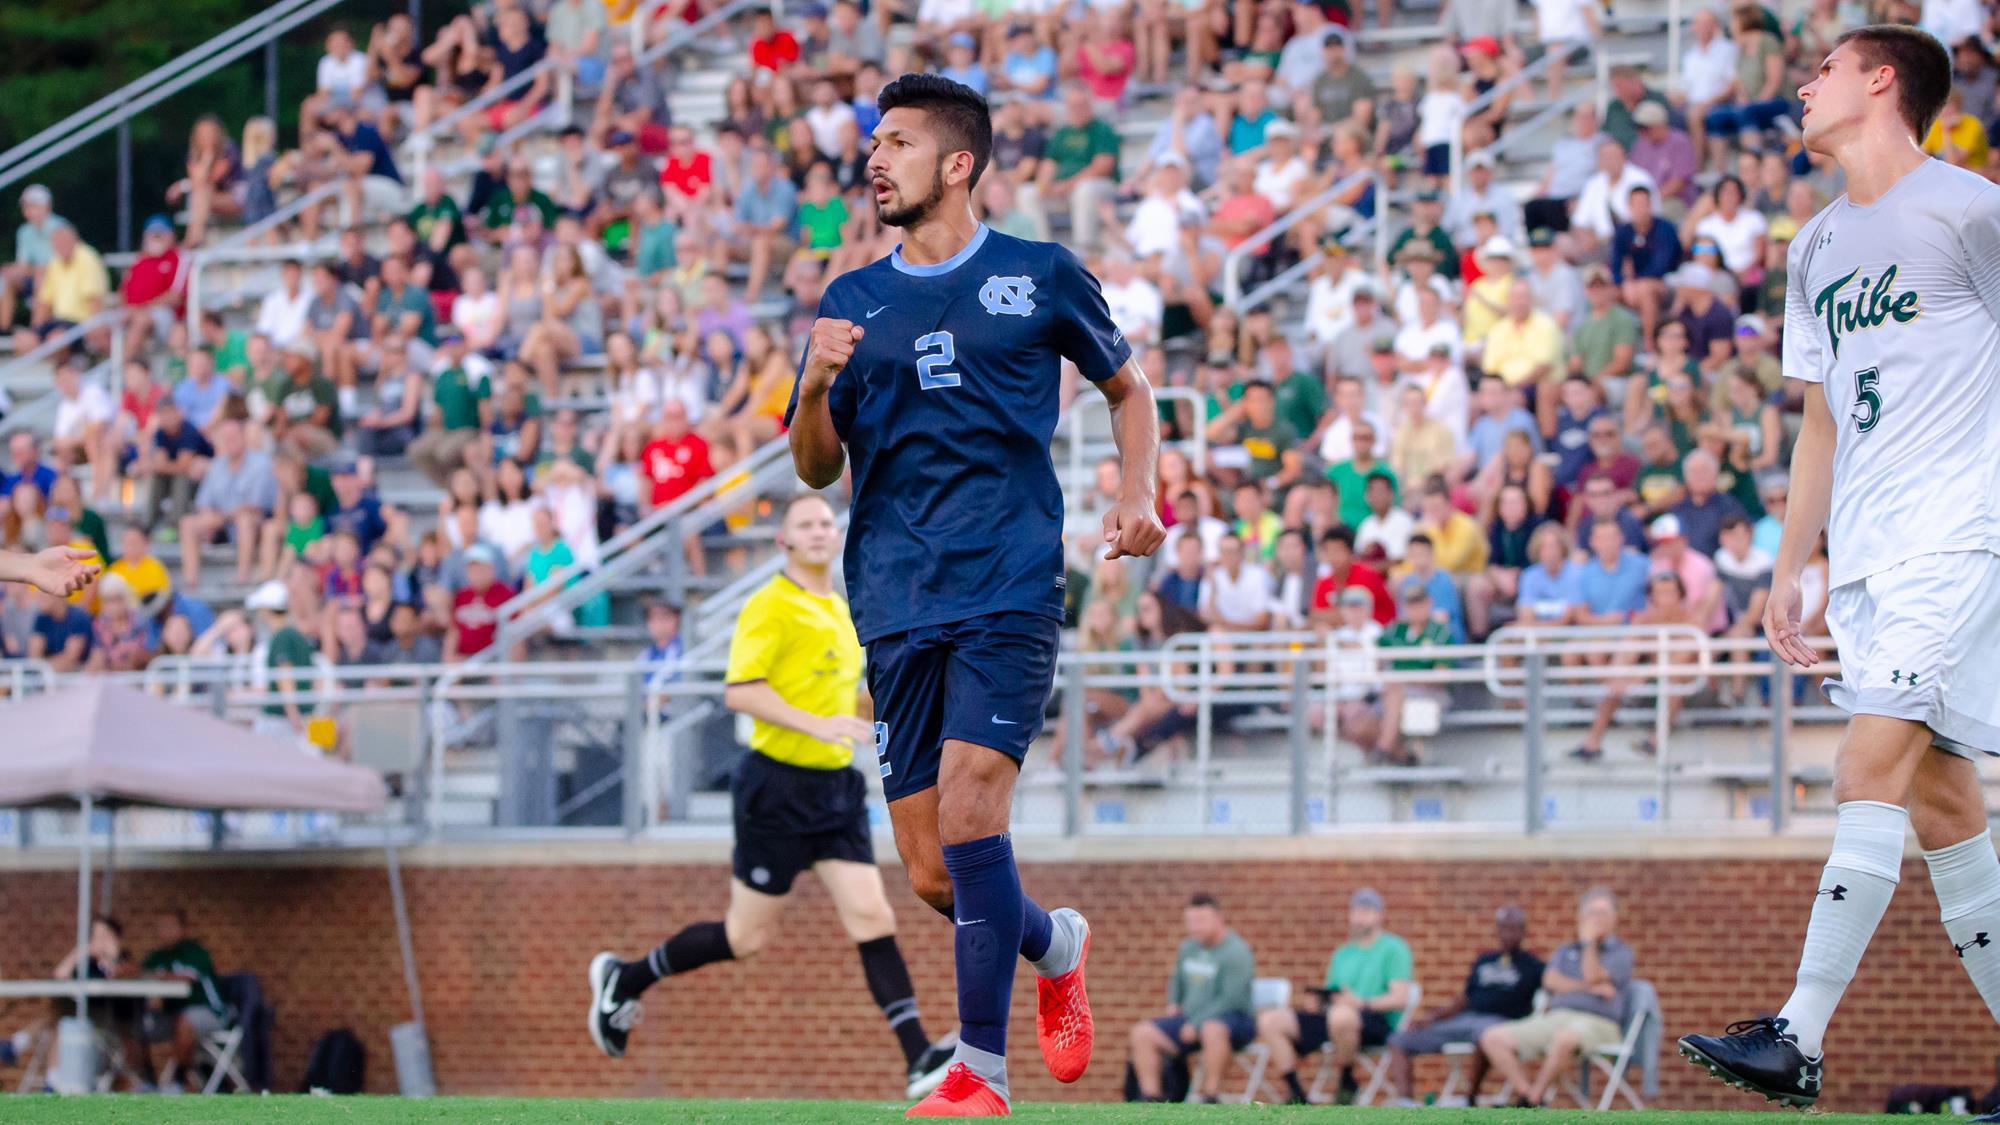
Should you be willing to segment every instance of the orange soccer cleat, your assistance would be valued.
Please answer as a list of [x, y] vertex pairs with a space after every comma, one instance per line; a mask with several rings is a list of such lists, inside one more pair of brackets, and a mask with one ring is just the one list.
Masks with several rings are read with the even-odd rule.
[[991, 1088], [986, 1081], [961, 1062], [951, 1066], [943, 1082], [928, 1096], [906, 1112], [906, 1118], [944, 1117], [1003, 1117], [1011, 1114], [1008, 1102]]
[[1084, 929], [1080, 953], [1075, 967], [1069, 972], [1053, 978], [1037, 977], [1038, 1004], [1037, 1031], [1041, 1052], [1052, 1075], [1060, 1082], [1073, 1083], [1082, 1077], [1090, 1062], [1094, 1039], [1094, 1024], [1085, 986], [1085, 966], [1088, 958], [1090, 937], [1087, 925], [1079, 914], [1075, 919]]

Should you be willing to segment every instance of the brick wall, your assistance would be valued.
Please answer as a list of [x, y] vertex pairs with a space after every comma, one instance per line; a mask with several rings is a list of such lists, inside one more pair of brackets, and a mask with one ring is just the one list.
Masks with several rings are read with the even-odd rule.
[[[790, 927], [756, 963], [716, 966], [654, 989], [630, 1058], [616, 1064], [598, 1057], [584, 1034], [584, 965], [600, 947], [634, 955], [684, 922], [719, 916], [726, 897], [726, 866], [707, 863], [424, 864], [420, 856], [406, 874], [439, 1085], [448, 1093], [638, 1096], [896, 1097], [902, 1085], [893, 1047], [822, 891], [806, 879], [791, 906]], [[1531, 912], [1531, 944], [1541, 952], [1566, 939], [1577, 893], [1592, 883], [1610, 884], [1624, 899], [1624, 934], [1662, 993], [1670, 1034], [1709, 1029], [1783, 1001], [1819, 865], [1811, 841], [1770, 860], [1683, 858], [1340, 859], [1314, 855], [1215, 860], [1076, 860], [1026, 863], [1023, 882], [1044, 905], [1079, 904], [1095, 924], [1091, 986], [1100, 1034], [1094, 1068], [1081, 1084], [1061, 1089], [1045, 1076], [1032, 1040], [1033, 991], [1025, 973], [1015, 983], [1014, 1088], [1026, 1100], [1113, 1098], [1129, 1023], [1158, 1009], [1186, 895], [1213, 890], [1258, 954], [1259, 974], [1314, 978], [1343, 927], [1346, 894], [1365, 881], [1386, 893], [1392, 926], [1413, 944], [1420, 981], [1432, 998], [1454, 993], [1499, 904], [1517, 900]], [[353, 1026], [370, 1049], [369, 1087], [388, 1093], [395, 1085], [386, 1029], [408, 1015], [384, 874], [351, 858], [326, 866], [156, 867], [119, 873], [119, 912], [142, 930], [148, 908], [184, 904], [223, 970], [255, 969], [279, 1009], [277, 1055], [281, 1083], [297, 1083], [311, 1039], [333, 1026]], [[1945, 939], [1921, 861], [1910, 861], [1897, 898], [1834, 1025], [1826, 1104], [1841, 1110], [1878, 1109], [1889, 1085], [1918, 1079], [1990, 1084], [1999, 1039]], [[70, 941], [76, 888], [71, 871], [0, 869], [0, 972], [16, 977], [46, 969]], [[898, 868], [886, 870], [928, 1027], [939, 1033], [953, 1024], [949, 929], [906, 891]], [[1681, 1108], [1761, 1106], [1668, 1057], [1661, 1104]], [[40, 1008], [0, 1007], [0, 1029], [11, 1029]]]

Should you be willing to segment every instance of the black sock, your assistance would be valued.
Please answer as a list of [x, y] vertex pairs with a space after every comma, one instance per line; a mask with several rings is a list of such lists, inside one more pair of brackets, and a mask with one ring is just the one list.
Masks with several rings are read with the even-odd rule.
[[1288, 1092], [1295, 1103], [1304, 1103], [1308, 1100], [1305, 1091], [1299, 1081], [1296, 1071], [1287, 1073], [1283, 1077]]
[[687, 972], [713, 962], [733, 959], [724, 924], [720, 922], [704, 922], [690, 925], [668, 939], [641, 959], [622, 963], [614, 997], [620, 1000], [635, 998], [664, 976]]
[[908, 1065], [913, 1066], [931, 1045], [921, 1023], [910, 977], [894, 936], [890, 935], [857, 944], [869, 990], [896, 1035]]

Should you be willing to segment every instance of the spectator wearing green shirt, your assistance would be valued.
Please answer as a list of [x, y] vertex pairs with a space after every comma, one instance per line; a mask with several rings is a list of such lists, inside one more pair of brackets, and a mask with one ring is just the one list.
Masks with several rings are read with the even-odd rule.
[[550, 197], [533, 186], [533, 167], [524, 159], [518, 159], [509, 165], [504, 183], [494, 190], [479, 217], [485, 237], [496, 243], [503, 241], [518, 209], [530, 206], [538, 212], [544, 227], [552, 227], [559, 210]]
[[267, 690], [278, 698], [264, 707], [254, 724], [259, 733], [290, 739], [303, 746], [311, 707], [296, 700], [296, 692], [310, 689], [316, 657], [312, 642], [288, 617], [289, 590], [283, 581], [269, 580], [258, 587], [244, 600], [244, 608], [255, 616], [266, 646], [265, 669]]
[[1400, 1022], [1413, 988], [1413, 960], [1407, 942], [1384, 929], [1384, 903], [1379, 891], [1364, 887], [1352, 893], [1349, 906], [1349, 940], [1332, 953], [1318, 1003], [1299, 1008], [1281, 1007], [1264, 1012], [1258, 1019], [1258, 1037], [1270, 1050], [1270, 1069], [1283, 1079], [1294, 1104], [1307, 1101], [1296, 1075], [1298, 1057], [1333, 1045], [1327, 1066], [1337, 1070], [1350, 1066], [1360, 1051], [1384, 1046]]
[[1641, 323], [1636, 313], [1618, 301], [1619, 291], [1608, 270], [1602, 264], [1591, 264], [1583, 272], [1588, 311], [1572, 328], [1568, 362], [1570, 373], [1585, 376], [1603, 386], [1610, 380], [1622, 380], [1634, 373], [1634, 362], [1641, 345]]
[[1320, 374], [1297, 363], [1294, 349], [1288, 339], [1279, 335], [1263, 346], [1262, 362], [1265, 373], [1275, 386], [1277, 416], [1292, 427], [1294, 432], [1302, 435], [1314, 433], [1330, 402], [1325, 380]]
[[[804, 193], [798, 204], [796, 219], [802, 251], [821, 262], [829, 262], [838, 255], [843, 243], [843, 229], [851, 216], [846, 202], [836, 189], [829, 165], [817, 160], [807, 175]], [[827, 277], [836, 276], [846, 270], [829, 266]]]
[[270, 407], [269, 428], [274, 444], [281, 449], [289, 449], [310, 460], [329, 456], [339, 448], [341, 428], [338, 394], [334, 381], [319, 373], [306, 345], [299, 345], [297, 350], [288, 350], [283, 357], [283, 373], [273, 376], [262, 390]]
[[227, 329], [220, 314], [212, 311], [202, 313], [200, 327], [201, 347], [207, 349], [213, 360], [213, 368], [227, 380], [240, 383], [241, 373], [249, 371], [248, 335], [240, 329]]
[[1063, 123], [1050, 133], [1044, 145], [1044, 159], [1037, 181], [1038, 197], [1045, 202], [1068, 197], [1071, 220], [1070, 245], [1081, 255], [1097, 250], [1103, 214], [1115, 196], [1120, 145], [1118, 133], [1111, 125], [1093, 116], [1090, 94], [1083, 85], [1073, 85], [1064, 91]]
[[[1383, 649], [1412, 649], [1427, 646], [1442, 646], [1452, 644], [1451, 626], [1435, 603], [1425, 580], [1410, 576], [1400, 586], [1400, 616], [1383, 633], [1377, 643]], [[1416, 754], [1402, 745], [1406, 701], [1415, 698], [1428, 701], [1441, 711], [1448, 701], [1447, 694], [1435, 688], [1391, 680], [1380, 687], [1381, 720], [1375, 745], [1378, 760], [1388, 765], [1413, 766], [1420, 763]], [[1449, 666], [1449, 660], [1433, 658], [1389, 659], [1390, 670], [1399, 672], [1431, 670]]]
[[433, 383], [431, 421], [409, 447], [410, 459], [439, 487], [445, 487], [452, 473], [465, 465], [465, 451], [480, 438], [491, 416], [490, 388], [485, 378], [470, 378], [464, 366], [466, 351], [464, 338], [453, 334], [440, 343], [439, 352], [445, 366]]
[[1366, 487], [1369, 478], [1380, 475], [1387, 478], [1392, 490], [1392, 503], [1400, 500], [1399, 483], [1387, 463], [1376, 456], [1378, 430], [1374, 422], [1364, 413], [1351, 423], [1352, 455], [1349, 459], [1335, 463], [1326, 470], [1326, 475], [1337, 490], [1339, 521], [1350, 528], [1359, 528], [1371, 514], [1367, 500]]
[[1140, 1101], [1163, 1101], [1163, 1071], [1168, 1059], [1181, 1060], [1199, 1051], [1205, 1088], [1197, 1093], [1198, 1100], [1213, 1102], [1233, 1054], [1255, 1038], [1252, 992], [1255, 971], [1254, 956], [1248, 944], [1228, 926], [1217, 899], [1208, 893], [1195, 894], [1183, 911], [1187, 937], [1180, 945], [1168, 990], [1168, 1008], [1163, 1016], [1138, 1021], [1130, 1031], [1130, 1059]]
[[678, 264], [674, 245], [680, 229], [665, 213], [663, 197], [656, 188], [649, 188], [634, 198], [632, 221], [636, 229], [633, 272], [650, 282], [655, 281]]
[[192, 1075], [200, 1037], [222, 1029], [227, 1009], [216, 983], [213, 961], [205, 947], [188, 935], [186, 913], [178, 908], [161, 911], [157, 917], [158, 946], [145, 956], [141, 971], [157, 978], [187, 980], [191, 987], [190, 996], [183, 1000], [152, 1001], [169, 1020], [159, 1029], [167, 1036], [150, 1038], [152, 1042], [170, 1041], [172, 1045], [170, 1064], [175, 1073]]
[[1301, 442], [1299, 433], [1277, 415], [1275, 390], [1269, 382], [1259, 379], [1245, 384], [1240, 397], [1223, 409], [1207, 426], [1208, 441], [1215, 445], [1239, 447], [1247, 460], [1247, 475], [1254, 480], [1263, 481], [1275, 476], [1282, 467], [1284, 453], [1297, 449]]
[[411, 358], [418, 367], [427, 367], [436, 341], [436, 313], [427, 291], [410, 280], [408, 263], [392, 255], [383, 261], [381, 268], [381, 283], [370, 331], [378, 348], [393, 339], [417, 345], [418, 354]]
[[443, 254], [467, 241], [462, 212], [455, 198], [446, 191], [444, 178], [440, 169], [433, 165], [426, 169], [420, 181], [420, 199], [406, 215], [405, 220], [419, 239], [429, 246], [434, 253]]

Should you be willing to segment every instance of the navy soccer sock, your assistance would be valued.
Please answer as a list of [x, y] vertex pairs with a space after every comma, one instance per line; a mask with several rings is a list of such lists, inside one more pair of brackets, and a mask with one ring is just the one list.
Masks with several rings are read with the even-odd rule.
[[[1020, 944], [1020, 956], [1031, 963], [1041, 962], [1050, 952], [1054, 934], [1050, 915], [1024, 893], [1021, 896], [1023, 919], [1022, 938]], [[1016, 879], [1018, 885], [1018, 868]]]
[[[1021, 953], [1026, 911], [1009, 835], [1005, 833], [979, 840], [942, 846], [943, 858], [955, 889], [955, 953], [961, 1047], [973, 1049], [980, 1057], [1004, 1060], [1007, 1026], [1016, 959]], [[1004, 1062], [999, 1075], [981, 1074], [992, 1083], [996, 1078], [1004, 1090]]]

